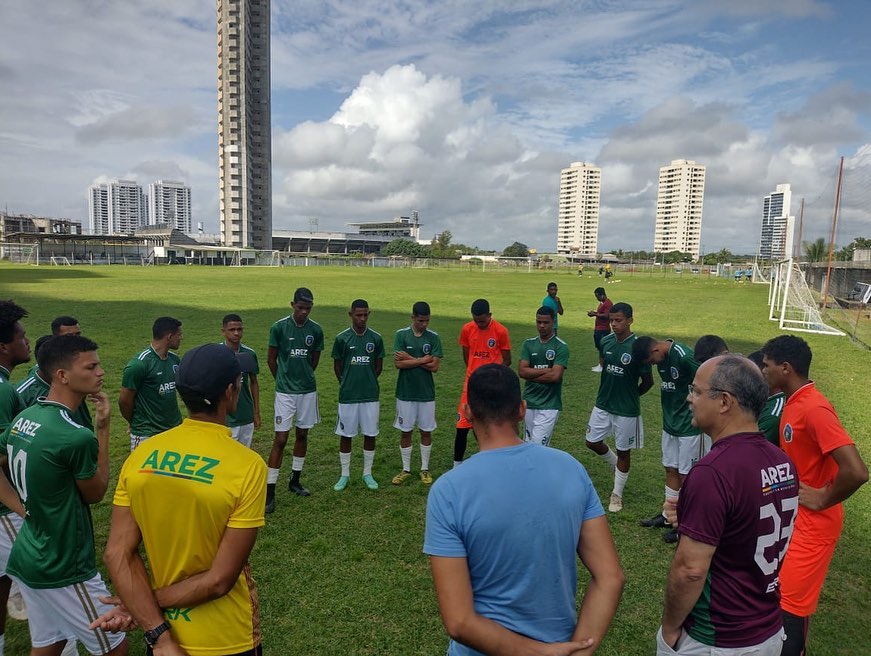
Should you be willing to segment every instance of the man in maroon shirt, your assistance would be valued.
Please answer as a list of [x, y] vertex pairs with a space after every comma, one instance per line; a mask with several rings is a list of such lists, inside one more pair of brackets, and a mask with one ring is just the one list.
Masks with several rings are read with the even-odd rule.
[[745, 654], [750, 647], [756, 656], [777, 656], [781, 652], [784, 636], [780, 607], [779, 572], [792, 533], [798, 506], [798, 480], [795, 465], [785, 453], [767, 441], [758, 429], [757, 419], [768, 398], [768, 386], [755, 363], [735, 354], [709, 359], [697, 370], [688, 398], [693, 414], [693, 423], [713, 438], [712, 450], [687, 474], [677, 506], [678, 527], [680, 539], [668, 577], [662, 623], [657, 639], [657, 654], [711, 654]]
[[[607, 298], [605, 288], [599, 287], [593, 291], [599, 303], [597, 309], [588, 311], [588, 317], [595, 317], [594, 334], [594, 342], [597, 353], [599, 353], [601, 340], [611, 332], [610, 328], [609, 317], [613, 302]], [[602, 362], [600, 357], [599, 362], [596, 366], [592, 368], [593, 372], [601, 373], [602, 369]]]

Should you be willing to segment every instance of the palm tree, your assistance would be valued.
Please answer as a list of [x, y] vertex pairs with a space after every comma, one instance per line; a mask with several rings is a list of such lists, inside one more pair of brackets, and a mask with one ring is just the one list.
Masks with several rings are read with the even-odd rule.
[[819, 262], [823, 261], [827, 258], [829, 250], [829, 245], [825, 242], [824, 238], [821, 237], [812, 242], [803, 242], [804, 253], [809, 262]]

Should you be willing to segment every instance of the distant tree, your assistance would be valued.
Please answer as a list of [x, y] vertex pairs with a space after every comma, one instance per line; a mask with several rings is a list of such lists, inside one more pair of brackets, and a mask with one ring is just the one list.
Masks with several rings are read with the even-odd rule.
[[855, 237], [852, 242], [845, 247], [838, 250], [835, 254], [835, 259], [843, 261], [852, 261], [854, 253], [856, 249], [871, 249], [871, 238], [859, 237]]
[[408, 239], [396, 238], [381, 249], [381, 254], [388, 256], [394, 255], [408, 257], [429, 257], [430, 253], [430, 248]]
[[452, 238], [452, 234], [449, 230], [445, 230], [435, 237], [430, 247], [431, 256], [434, 258], [445, 259], [455, 259], [459, 257], [458, 253], [458, 249], [456, 245], [451, 244]]
[[529, 250], [527, 245], [516, 241], [514, 243], [507, 247], [502, 251], [502, 255], [506, 257], [529, 257]]
[[712, 265], [729, 263], [735, 261], [736, 257], [732, 252], [725, 248], [724, 248], [717, 252], [706, 254], [703, 258], [703, 264], [708, 265]]
[[824, 238], [821, 237], [812, 242], [804, 242], [803, 245], [804, 252], [806, 257], [809, 262], [820, 262], [827, 259], [829, 250], [829, 245], [826, 243]]
[[681, 252], [677, 250], [666, 253], [659, 254], [662, 256], [664, 264], [676, 264], [686, 262], [690, 262], [692, 258], [690, 254]]

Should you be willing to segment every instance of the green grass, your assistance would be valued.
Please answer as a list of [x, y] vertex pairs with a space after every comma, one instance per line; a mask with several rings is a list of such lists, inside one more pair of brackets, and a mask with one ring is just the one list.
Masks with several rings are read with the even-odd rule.
[[[587, 467], [603, 500], [613, 483], [606, 466], [583, 447], [583, 436], [599, 378], [588, 370], [596, 362], [587, 310], [596, 306], [592, 291], [602, 281], [569, 273], [393, 269], [345, 267], [242, 269], [185, 267], [0, 267], [0, 297], [13, 299], [31, 311], [26, 323], [31, 341], [46, 331], [53, 316], [71, 313], [100, 345], [109, 394], [116, 403], [123, 365], [149, 340], [151, 323], [157, 315], [173, 315], [185, 322], [182, 350], [220, 337], [221, 316], [232, 311], [243, 315], [247, 343], [258, 351], [264, 365], [269, 325], [286, 314], [294, 288], [304, 285], [313, 289], [316, 303], [312, 317], [325, 328], [327, 352], [318, 373], [323, 422], [312, 431], [303, 480], [314, 494], [305, 500], [286, 492], [291, 457], [288, 450], [279, 483], [279, 507], [260, 534], [251, 559], [262, 604], [265, 653], [272, 655], [388, 654], [441, 654], [446, 645], [425, 557], [421, 553], [426, 491], [416, 479], [397, 489], [389, 481], [400, 467], [397, 432], [392, 427], [396, 370], [387, 365], [382, 376], [382, 419], [374, 472], [382, 487], [376, 494], [366, 491], [361, 481], [361, 445], [354, 444], [351, 486], [341, 495], [330, 489], [339, 474], [335, 422], [337, 387], [328, 358], [333, 336], [348, 326], [347, 310], [352, 298], [365, 297], [373, 308], [369, 326], [382, 333], [389, 350], [394, 331], [408, 323], [412, 302], [427, 299], [433, 310], [432, 328], [441, 334], [447, 355], [436, 378], [438, 423], [431, 467], [436, 476], [451, 467], [455, 411], [464, 373], [457, 337], [474, 298], [488, 297], [495, 317], [510, 329], [516, 362], [522, 340], [535, 335], [534, 315], [550, 279], [557, 280], [566, 314], [560, 322], [560, 333], [573, 351], [563, 394], [565, 406], [552, 444], [573, 454]], [[702, 333], [722, 334], [733, 351], [749, 353], [778, 332], [767, 318], [767, 287], [703, 277], [617, 274], [621, 282], [607, 286], [612, 299], [634, 305], [636, 333], [676, 339], [692, 345]], [[624, 512], [609, 518], [627, 577], [626, 592], [601, 654], [651, 654], [661, 613], [663, 586], [673, 549], [660, 541], [661, 532], [640, 528], [637, 520], [653, 513], [661, 504], [663, 484], [659, 447], [660, 413], [657, 386], [642, 401], [648, 446], [634, 455]], [[845, 528], [811, 631], [811, 651], [816, 655], [854, 653], [868, 635], [871, 493], [866, 487], [847, 503]], [[871, 354], [844, 338], [805, 336], [814, 351], [813, 376], [866, 456], [871, 452], [871, 407], [866, 386]], [[255, 434], [255, 448], [265, 456], [271, 445], [272, 381], [264, 367], [261, 383], [264, 426]], [[116, 409], [112, 426], [112, 471], [116, 474], [128, 451], [124, 423]], [[24, 623], [8, 622], [7, 654], [25, 654], [28, 642]], [[94, 507], [98, 554], [105, 543], [111, 497]], [[134, 633], [132, 654], [142, 654], [140, 637]], [[13, 372], [14, 381], [24, 376], [25, 366]], [[412, 465], [419, 467], [417, 446]]]

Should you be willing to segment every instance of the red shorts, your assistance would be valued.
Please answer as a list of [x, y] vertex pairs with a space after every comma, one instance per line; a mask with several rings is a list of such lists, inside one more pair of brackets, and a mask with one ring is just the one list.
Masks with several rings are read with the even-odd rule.
[[826, 574], [838, 541], [803, 538], [803, 534], [796, 530], [790, 542], [779, 577], [781, 593], [781, 608], [787, 612], [802, 617], [814, 615]]

